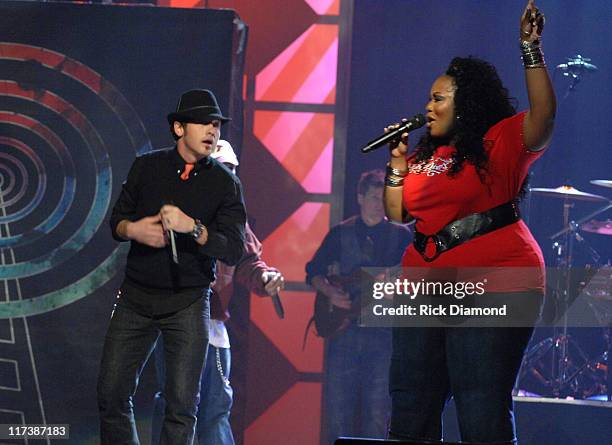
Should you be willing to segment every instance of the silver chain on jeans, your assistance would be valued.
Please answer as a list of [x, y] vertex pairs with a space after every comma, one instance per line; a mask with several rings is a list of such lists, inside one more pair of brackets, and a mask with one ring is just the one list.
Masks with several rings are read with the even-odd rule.
[[228, 386], [230, 386], [230, 382], [228, 378], [225, 375], [222, 367], [220, 353], [220, 348], [216, 347], [213, 348], [215, 348], [216, 358], [216, 365], [221, 377], [222, 381]]

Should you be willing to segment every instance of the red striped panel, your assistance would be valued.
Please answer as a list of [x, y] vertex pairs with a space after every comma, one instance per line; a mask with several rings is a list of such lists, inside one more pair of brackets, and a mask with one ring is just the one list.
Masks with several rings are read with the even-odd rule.
[[311, 193], [330, 193], [331, 189], [334, 118], [334, 114], [266, 111], [256, 111], [254, 121], [254, 133], [262, 143], [304, 189]]
[[281, 269], [287, 281], [303, 282], [305, 278], [305, 265], [313, 256], [329, 229], [330, 219], [330, 204], [314, 203], [304, 203], [297, 211], [264, 240], [263, 257], [267, 264], [274, 265]]
[[321, 373], [323, 369], [323, 340], [310, 333], [305, 348], [301, 348], [306, 326], [313, 312], [314, 298], [314, 292], [296, 292], [284, 291], [280, 293], [285, 313], [285, 319], [280, 319], [275, 312], [271, 299], [252, 294], [250, 303], [251, 319], [274, 345], [299, 372]]
[[280, 54], [256, 76], [256, 83], [255, 98], [259, 101], [293, 102], [308, 103], [328, 103], [329, 93], [335, 86], [337, 61], [338, 26], [316, 24], [311, 27]]
[[322, 387], [321, 383], [311, 383], [301, 382], [295, 384], [274, 403], [253, 423], [245, 430], [244, 439], [244, 445], [311, 445], [319, 443], [320, 413]]
[[339, 15], [340, 0], [304, 0], [317, 14], [322, 15]]

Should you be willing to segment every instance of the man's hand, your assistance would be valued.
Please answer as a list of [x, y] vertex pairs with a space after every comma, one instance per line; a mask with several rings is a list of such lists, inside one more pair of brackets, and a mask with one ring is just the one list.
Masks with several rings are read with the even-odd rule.
[[351, 302], [349, 294], [334, 286], [330, 285], [329, 289], [323, 292], [330, 300], [331, 304], [337, 307], [344, 309], [351, 309]]
[[119, 235], [128, 239], [133, 240], [145, 245], [156, 248], [161, 248], [165, 246], [166, 242], [159, 214], [153, 216], [145, 217], [137, 221], [133, 222], [125, 220], [120, 222], [121, 232], [119, 225], [118, 228]]
[[186, 214], [179, 208], [173, 205], [164, 205], [160, 210], [159, 216], [164, 229], [165, 230], [173, 230], [179, 233], [190, 233], [194, 228], [195, 224], [195, 220]]
[[345, 309], [351, 309], [351, 302], [349, 294], [345, 292], [341, 289], [331, 284], [327, 279], [327, 278], [321, 275], [317, 275], [312, 278], [312, 284], [315, 289], [327, 297], [334, 306]]
[[262, 273], [262, 280], [265, 285], [264, 289], [267, 295], [271, 296], [277, 293], [284, 288], [284, 279], [283, 275], [279, 272], [273, 271], [267, 271]]

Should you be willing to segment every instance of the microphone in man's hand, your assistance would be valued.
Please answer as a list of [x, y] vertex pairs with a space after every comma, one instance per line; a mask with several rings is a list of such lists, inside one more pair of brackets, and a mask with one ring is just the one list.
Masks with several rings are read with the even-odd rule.
[[367, 153], [387, 144], [391, 141], [400, 137], [404, 133], [415, 130], [425, 125], [427, 121], [424, 115], [420, 114], [417, 114], [407, 121], [403, 123], [397, 128], [390, 131], [368, 142], [361, 150], [363, 153]]
[[171, 229], [168, 230], [168, 235], [170, 243], [171, 255], [172, 259], [175, 264], [179, 264], [178, 255], [176, 245], [175, 236], [175, 232]]
[[[271, 297], [275, 311], [277, 315], [280, 319], [284, 319], [284, 309], [280, 299], [280, 293], [278, 289], [271, 295]], [[269, 283], [272, 279], [272, 275], [268, 275], [268, 277], [265, 282], [264, 284], [265, 284]]]
[[275, 311], [277, 315], [280, 319], [284, 319], [284, 309], [281, 302], [280, 298], [280, 294], [279, 291], [277, 291], [272, 295], [271, 296]]
[[[174, 264], [179, 264], [178, 254], [176, 242], [176, 237], [175, 232], [171, 229], [167, 229], [166, 234], [169, 244], [171, 258]], [[175, 205], [172, 199], [167, 198], [163, 200], [162, 208], [165, 205]]]

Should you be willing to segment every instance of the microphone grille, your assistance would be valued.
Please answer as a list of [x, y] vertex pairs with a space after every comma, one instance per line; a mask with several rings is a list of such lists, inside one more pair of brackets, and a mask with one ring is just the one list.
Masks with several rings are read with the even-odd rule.
[[427, 121], [425, 116], [422, 114], [416, 114], [412, 120], [414, 123], [414, 128], [419, 128], [426, 124]]

